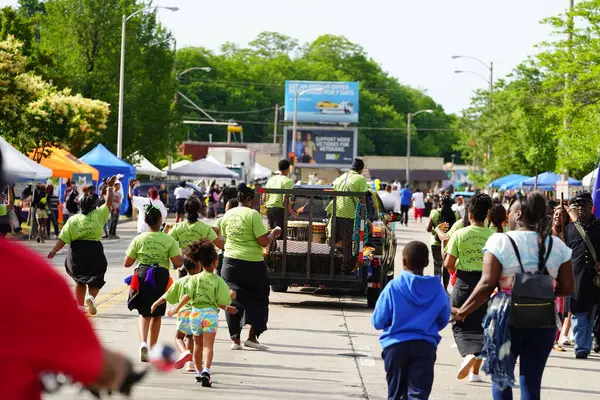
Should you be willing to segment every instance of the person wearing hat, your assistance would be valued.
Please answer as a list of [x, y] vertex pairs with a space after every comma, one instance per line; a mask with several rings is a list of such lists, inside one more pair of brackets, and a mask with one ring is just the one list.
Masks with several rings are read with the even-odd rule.
[[[572, 222], [567, 226], [567, 244], [572, 250], [572, 260], [576, 283], [576, 290], [570, 301], [570, 310], [572, 314], [572, 323], [575, 342], [575, 354], [577, 359], [586, 359], [593, 348], [596, 353], [600, 352], [599, 333], [597, 328], [594, 333], [594, 321], [600, 300], [600, 287], [596, 286], [595, 282], [600, 282], [600, 264], [598, 260], [600, 253], [600, 223], [592, 213], [592, 198], [590, 193], [583, 192], [577, 194], [569, 203], [568, 212]], [[597, 343], [593, 344], [592, 335]]]
[[400, 202], [401, 218], [400, 223], [402, 226], [403, 222], [408, 227], [408, 213], [411, 207], [412, 203], [413, 192], [410, 189], [410, 184], [406, 183], [404, 187], [400, 192]]
[[[296, 213], [293, 209], [293, 205], [292, 201], [289, 201], [289, 196], [280, 194], [266, 193], [265, 196], [265, 204], [267, 211], [267, 216], [270, 230], [278, 226], [285, 232], [284, 225], [284, 216], [286, 197], [288, 198], [287, 207], [289, 215], [293, 217], [297, 217]], [[284, 189], [289, 190], [293, 189], [294, 185], [293, 181], [288, 177], [291, 171], [291, 164], [287, 159], [283, 159], [277, 164], [281, 175], [275, 175], [268, 180], [265, 186], [266, 189]]]
[[[356, 206], [362, 199], [349, 196], [339, 196], [336, 201], [335, 218], [335, 233], [331, 232], [331, 226], [329, 229], [329, 235], [334, 237], [337, 248], [341, 249], [343, 256], [343, 270], [346, 274], [352, 271], [356, 258], [352, 256], [352, 241], [354, 229], [354, 223], [356, 216]], [[351, 170], [343, 174], [333, 182], [333, 189], [337, 192], [345, 192], [366, 193], [368, 189], [366, 178], [362, 175], [365, 165], [362, 159], [355, 158]], [[328, 214], [333, 215], [332, 211], [333, 201], [327, 207]]]

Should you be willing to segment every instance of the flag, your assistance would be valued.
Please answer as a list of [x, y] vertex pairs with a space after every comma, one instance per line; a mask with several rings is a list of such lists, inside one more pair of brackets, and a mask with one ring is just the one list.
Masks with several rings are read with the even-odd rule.
[[596, 176], [594, 187], [592, 195], [593, 203], [594, 209], [593, 207], [594, 215], [598, 218], [600, 218], [600, 167], [600, 163], [598, 166], [598, 170]]

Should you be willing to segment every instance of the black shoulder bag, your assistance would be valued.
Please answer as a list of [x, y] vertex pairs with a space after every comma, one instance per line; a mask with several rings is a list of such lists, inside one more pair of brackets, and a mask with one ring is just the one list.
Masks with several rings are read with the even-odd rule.
[[523, 267], [519, 251], [515, 241], [508, 235], [507, 235], [513, 247], [520, 266], [521, 272], [515, 274], [511, 298], [511, 323], [512, 327], [520, 329], [556, 328], [555, 303], [555, 298], [553, 284], [553, 278], [549, 275], [546, 267], [546, 263], [551, 253], [553, 244], [553, 238], [549, 235], [549, 246], [547, 254], [541, 267], [534, 273], [526, 273]]

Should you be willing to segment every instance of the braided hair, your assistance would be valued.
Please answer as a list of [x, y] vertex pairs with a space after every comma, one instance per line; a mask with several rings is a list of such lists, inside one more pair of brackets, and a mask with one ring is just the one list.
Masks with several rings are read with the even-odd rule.
[[162, 215], [160, 210], [152, 205], [153, 204], [149, 204], [144, 206], [145, 214], [144, 220], [147, 225], [154, 230], [158, 229], [162, 222]]
[[538, 236], [539, 257], [538, 266], [540, 270], [544, 267], [544, 263], [546, 250], [545, 241], [548, 234], [548, 216], [546, 210], [546, 200], [544, 196], [536, 192], [530, 192], [523, 198], [518, 198], [521, 209], [521, 218], [523, 223], [527, 228], [537, 232]]
[[488, 215], [489, 211], [492, 207], [492, 200], [490, 196], [486, 194], [482, 193], [477, 193], [471, 198], [468, 210], [471, 218], [477, 222], [483, 223], [486, 219]]
[[450, 195], [446, 195], [441, 199], [442, 206], [440, 212], [441, 215], [440, 222], [445, 222], [452, 226], [456, 221], [456, 213], [452, 210], [452, 206], [454, 202]]
[[488, 218], [492, 225], [496, 228], [498, 233], [503, 233], [503, 225], [506, 221], [507, 217], [507, 213], [505, 207], [501, 204], [494, 204], [490, 210], [489, 209]]
[[199, 200], [196, 196], [192, 196], [186, 200], [184, 205], [185, 211], [187, 214], [187, 218], [188, 222], [193, 223], [197, 222], [199, 218], [199, 213], [201, 212], [202, 206]]

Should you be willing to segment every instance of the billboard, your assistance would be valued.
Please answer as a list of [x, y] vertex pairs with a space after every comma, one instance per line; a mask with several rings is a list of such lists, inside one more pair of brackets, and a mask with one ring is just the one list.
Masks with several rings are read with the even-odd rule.
[[297, 118], [298, 123], [357, 123], [359, 112], [359, 82], [338, 82], [316, 81], [286, 81], [285, 90], [285, 121], [293, 121], [296, 96], [298, 105]]
[[292, 127], [287, 126], [285, 130], [284, 141], [284, 147], [288, 156], [293, 153], [297, 158], [296, 167], [307, 167], [320, 168], [324, 167], [339, 168], [350, 167], [357, 154], [357, 146], [358, 142], [357, 129], [353, 128], [304, 127], [297, 129], [295, 142], [292, 136]]

